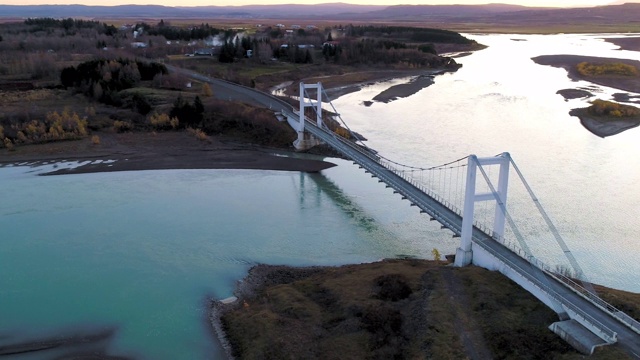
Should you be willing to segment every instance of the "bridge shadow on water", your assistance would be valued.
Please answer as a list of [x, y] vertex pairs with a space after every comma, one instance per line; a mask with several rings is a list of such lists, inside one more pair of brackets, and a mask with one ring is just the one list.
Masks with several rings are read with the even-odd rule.
[[[300, 173], [300, 201], [301, 207], [307, 204], [307, 200], [315, 200], [315, 205], [320, 205], [323, 193], [331, 199], [333, 203], [339, 207], [343, 213], [347, 215], [359, 228], [364, 230], [368, 233], [373, 233], [386, 232], [375, 219], [362, 208], [359, 204], [346, 194], [337, 184], [321, 173]], [[308, 199], [311, 189], [306, 188], [305, 183], [307, 179], [311, 180], [315, 185], [314, 199]]]
[[[377, 244], [384, 243], [389, 243], [388, 241], [396, 237], [389, 229], [359, 204], [357, 200], [347, 194], [333, 181], [322, 173], [300, 173], [299, 178], [300, 206], [302, 208], [310, 206], [321, 206], [324, 197], [328, 197], [332, 203], [338, 207], [342, 213], [346, 215], [355, 228], [365, 233], [367, 238], [374, 240]], [[394, 254], [394, 257], [401, 258], [413, 257], [412, 255], [402, 254]], [[309, 181], [315, 186], [309, 186]]]

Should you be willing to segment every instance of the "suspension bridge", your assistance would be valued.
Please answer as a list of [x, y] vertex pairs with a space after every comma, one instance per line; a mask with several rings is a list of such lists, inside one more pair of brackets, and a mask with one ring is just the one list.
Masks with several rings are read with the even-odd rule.
[[[301, 150], [324, 143], [336, 150], [410, 203], [453, 234], [460, 242], [454, 261], [455, 266], [475, 265], [504, 274], [532, 294], [558, 314], [559, 320], [548, 327], [580, 351], [591, 355], [597, 346], [616, 344], [633, 357], [640, 359], [640, 322], [604, 301], [597, 295], [577, 261], [509, 153], [488, 157], [467, 156], [438, 166], [424, 167], [408, 166], [387, 158], [360, 142], [351, 140], [359, 137], [351, 133], [351, 139], [339, 135], [328, 127], [323, 117], [322, 103], [327, 97], [321, 84], [300, 84], [298, 109], [276, 97], [245, 87], [191, 73], [192, 77], [215, 84], [230, 96], [262, 105], [279, 112], [279, 119], [287, 122], [299, 134], [293, 146]], [[507, 206], [510, 170], [516, 173], [535, 207], [570, 265], [569, 270], [547, 265], [534, 255], [523, 232], [519, 228]], [[333, 115], [339, 118], [345, 128], [349, 129], [334, 107]], [[484, 213], [484, 222], [475, 213]], [[316, 92], [314, 97], [309, 96], [309, 92]]]
[[[579, 350], [591, 354], [597, 346], [617, 343], [631, 354], [640, 358], [640, 323], [604, 301], [597, 295], [577, 261], [509, 153], [483, 158], [471, 155], [437, 166], [425, 168], [404, 165], [387, 158], [363, 144], [346, 138], [329, 129], [323, 119], [322, 105], [324, 92], [321, 84], [308, 84], [300, 83], [299, 109], [285, 108], [280, 112], [299, 135], [293, 145], [302, 150], [323, 142], [341, 153], [401, 196], [440, 224], [442, 228], [450, 230], [461, 241], [455, 256], [454, 266], [476, 265], [503, 273], [535, 296], [558, 314], [560, 320], [549, 327]], [[515, 172], [568, 261], [571, 269], [552, 268], [535, 257], [507, 208], [509, 173], [511, 169]], [[476, 203], [494, 203], [492, 226], [474, 219]], [[304, 115], [307, 107], [313, 108], [312, 118]], [[315, 90], [315, 101], [310, 97], [308, 90]], [[505, 228], [508, 223], [510, 231], [509, 237], [505, 236]], [[358, 139], [358, 135], [349, 131], [351, 139]], [[344, 128], [350, 129], [338, 114]], [[334, 115], [339, 113], [333, 108]]]

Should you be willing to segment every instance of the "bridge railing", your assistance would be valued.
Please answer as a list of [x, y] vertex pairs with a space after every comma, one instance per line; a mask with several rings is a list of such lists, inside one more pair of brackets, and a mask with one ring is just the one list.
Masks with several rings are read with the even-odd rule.
[[[553, 277], [578, 294], [600, 308], [619, 320], [628, 327], [640, 334], [640, 323], [636, 320], [599, 297], [598, 295], [591, 292], [570, 278], [561, 274], [550, 266], [539, 259], [525, 253], [520, 246], [517, 246], [514, 242], [502, 237], [496, 236], [494, 233], [491, 237], [528, 262]], [[485, 232], [487, 235], [492, 233]]]
[[609, 313], [613, 316], [618, 319], [634, 331], [640, 334], [640, 322], [630, 316], [599, 297], [598, 295], [591, 292], [575, 281], [571, 278], [557, 272], [551, 272], [551, 275], [568, 286], [577, 293]]
[[[327, 129], [320, 129], [327, 135], [345, 145], [350, 149], [376, 163], [399, 177], [438, 202], [461, 217], [463, 215], [460, 209], [439, 195], [434, 191], [417, 182], [413, 178], [406, 176], [406, 172], [398, 168], [392, 163], [381, 158]], [[518, 273], [550, 296], [554, 298], [572, 311], [611, 339], [615, 339], [617, 334], [607, 327], [572, 304], [566, 301], [552, 289], [535, 278], [525, 276], [526, 271], [507, 259], [503, 257], [503, 261], [515, 269], [520, 269]], [[548, 265], [536, 258], [524, 252], [521, 247], [503, 237], [496, 236], [485, 224], [474, 222], [476, 228], [500, 243], [532, 265], [557, 279], [559, 275]], [[590, 292], [586, 295], [583, 291], [577, 291], [585, 298], [609, 313], [637, 332], [640, 327], [638, 322]], [[459, 235], [461, 230], [456, 226], [445, 221], [443, 225]], [[439, 220], [445, 220], [445, 217], [435, 211], [431, 208], [432, 215]], [[365, 167], [366, 170], [379, 177], [385, 176], [374, 169]], [[414, 204], [419, 204], [420, 200], [407, 194], [406, 198]], [[319, 129], [312, 121], [307, 119], [310, 126]], [[567, 286], [574, 288], [561, 279], [558, 280]], [[384, 180], [390, 181], [392, 186], [395, 182], [388, 178]]]
[[617, 340], [617, 333], [588, 314], [584, 311], [567, 300], [553, 289], [536, 278], [521, 267], [499, 253], [491, 251], [491, 249], [483, 242], [475, 242], [480, 246], [498, 258], [509, 267], [515, 270], [518, 275], [524, 278], [534, 286], [538, 288], [556, 301], [579, 317], [585, 322], [602, 333], [603, 338], [610, 343], [615, 343]]

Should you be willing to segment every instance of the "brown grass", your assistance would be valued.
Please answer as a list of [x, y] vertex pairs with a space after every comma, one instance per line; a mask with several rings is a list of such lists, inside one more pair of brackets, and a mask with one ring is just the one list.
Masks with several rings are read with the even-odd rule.
[[[310, 359], [422, 358], [453, 359], [472, 357], [477, 354], [467, 347], [486, 348], [495, 359], [580, 359], [584, 357], [546, 328], [557, 319], [557, 315], [520, 287], [500, 274], [475, 267], [452, 268], [438, 262], [408, 259], [330, 268], [299, 269], [276, 267], [264, 272], [264, 282], [255, 289], [255, 293], [238, 302], [246, 304], [223, 314], [222, 321], [236, 357], [247, 359], [303, 358]], [[626, 355], [614, 346], [608, 346], [598, 351], [592, 359], [624, 359]], [[613, 291], [621, 305], [639, 309], [638, 294]]]

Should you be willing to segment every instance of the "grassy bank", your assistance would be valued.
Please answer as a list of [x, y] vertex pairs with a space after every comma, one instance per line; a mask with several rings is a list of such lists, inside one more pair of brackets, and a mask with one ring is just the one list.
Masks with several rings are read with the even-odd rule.
[[[546, 327], [557, 320], [557, 315], [524, 290], [500, 274], [475, 267], [452, 268], [441, 262], [410, 260], [389, 260], [376, 263], [329, 268], [300, 268], [259, 266], [252, 269], [240, 292], [242, 296], [235, 309], [226, 311], [221, 320], [235, 356], [245, 359], [316, 358], [366, 359], [417, 358], [451, 359], [458, 358], [535, 359], [579, 359], [584, 358]], [[616, 291], [610, 291], [619, 305], [637, 313], [640, 295]], [[592, 359], [624, 359], [628, 357], [613, 345], [599, 350]]]

